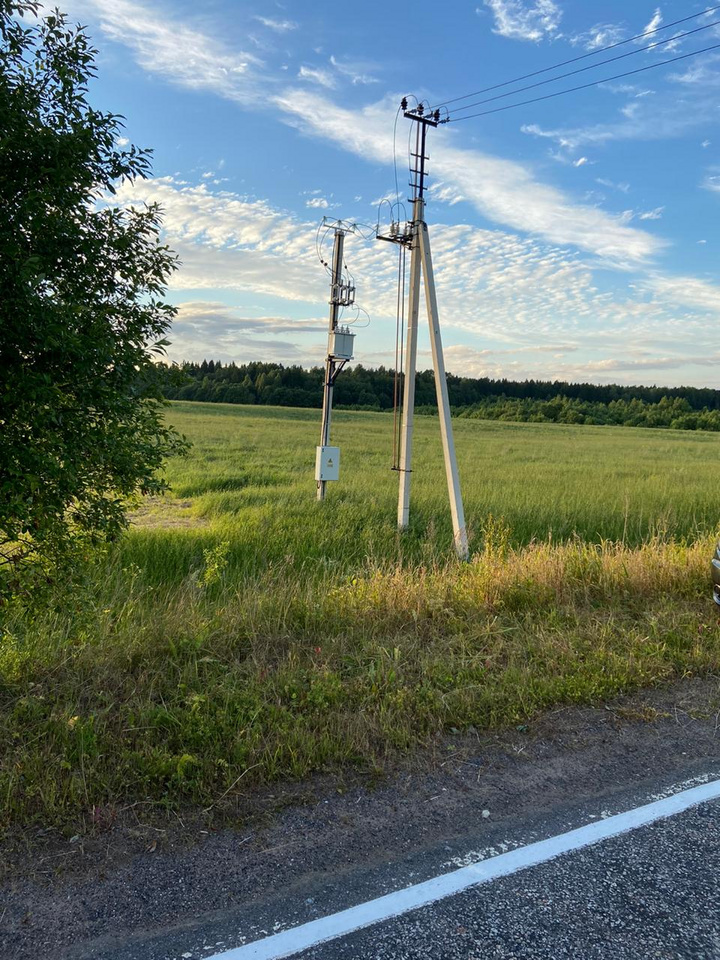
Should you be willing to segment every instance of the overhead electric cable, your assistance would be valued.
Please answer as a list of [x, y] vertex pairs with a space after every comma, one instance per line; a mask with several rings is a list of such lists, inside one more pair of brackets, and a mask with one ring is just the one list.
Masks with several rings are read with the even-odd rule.
[[654, 63], [637, 69], [594, 81], [541, 96], [464, 116], [456, 117], [450, 116], [447, 120], [441, 122], [453, 123], [509, 110], [518, 107], [543, 101], [566, 94], [582, 90], [605, 83], [642, 73], [652, 69], [688, 59], [705, 53], [720, 49], [720, 43], [683, 55]]
[[454, 98], [439, 101], [428, 109], [432, 111], [441, 106], [454, 103], [508, 86], [581, 61], [627, 44], [631, 43], [690, 21], [697, 18], [720, 10], [720, 4], [701, 11], [695, 14], [682, 18], [632, 37], [602, 47], [580, 56], [563, 61], [551, 66]]
[[675, 42], [720, 24], [720, 18], [695, 29], [610, 58], [549, 78], [482, 100], [454, 108], [455, 112], [468, 109], [505, 98], [560, 80], [630, 57], [666, 44]]

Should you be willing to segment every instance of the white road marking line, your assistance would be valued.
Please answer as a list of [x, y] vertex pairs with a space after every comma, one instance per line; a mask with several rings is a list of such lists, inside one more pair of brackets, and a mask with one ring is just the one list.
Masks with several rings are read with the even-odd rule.
[[213, 956], [206, 960], [280, 960], [361, 929], [393, 918], [462, 892], [473, 887], [517, 872], [652, 823], [681, 813], [701, 803], [720, 798], [720, 780], [716, 780], [587, 825], [548, 839], [527, 845], [358, 905]]

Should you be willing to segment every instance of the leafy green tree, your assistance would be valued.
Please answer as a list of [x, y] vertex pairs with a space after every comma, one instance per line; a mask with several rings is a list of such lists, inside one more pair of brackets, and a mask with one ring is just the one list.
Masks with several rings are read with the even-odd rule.
[[182, 450], [184, 441], [163, 423], [161, 396], [153, 355], [163, 352], [174, 310], [162, 300], [167, 279], [177, 264], [174, 255], [159, 241], [160, 213], [156, 205], [134, 210], [110, 203], [117, 184], [149, 174], [149, 152], [132, 147], [120, 149], [121, 117], [92, 109], [87, 100], [88, 83], [95, 73], [95, 54], [83, 29], [71, 26], [58, 11], [37, 21], [38, 4], [24, 0], [0, 0], [0, 375], [0, 569], [16, 571], [22, 562], [61, 557], [72, 545], [113, 538], [124, 526], [127, 499], [137, 492], [159, 491], [164, 485], [157, 472], [167, 455]]

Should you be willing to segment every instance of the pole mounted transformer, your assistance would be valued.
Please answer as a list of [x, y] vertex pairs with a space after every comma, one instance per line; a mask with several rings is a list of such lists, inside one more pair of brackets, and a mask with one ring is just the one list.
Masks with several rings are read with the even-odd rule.
[[426, 160], [426, 142], [428, 129], [436, 127], [442, 122], [439, 111], [426, 114], [422, 102], [413, 110], [408, 109], [408, 100], [404, 97], [401, 106], [404, 116], [415, 124], [415, 148], [411, 155], [412, 221], [404, 226], [394, 223], [387, 234], [376, 233], [379, 239], [409, 247], [411, 252], [410, 282], [404, 366], [405, 372], [400, 430], [398, 528], [404, 531], [409, 523], [417, 352], [417, 344], [421, 278], [424, 282], [425, 300], [429, 324], [436, 391], [456, 553], [461, 560], [468, 560], [468, 543], [454, 442], [434, 276], [428, 228], [425, 218]]
[[344, 239], [349, 230], [339, 224], [335, 226], [331, 272], [328, 347], [325, 368], [320, 445], [316, 449], [315, 477], [317, 485], [317, 500], [325, 500], [327, 482], [339, 480], [340, 448], [330, 445], [333, 387], [338, 374], [353, 356], [355, 334], [346, 326], [340, 326], [339, 321], [341, 308], [354, 305], [355, 287], [348, 281], [344, 282], [343, 265]]

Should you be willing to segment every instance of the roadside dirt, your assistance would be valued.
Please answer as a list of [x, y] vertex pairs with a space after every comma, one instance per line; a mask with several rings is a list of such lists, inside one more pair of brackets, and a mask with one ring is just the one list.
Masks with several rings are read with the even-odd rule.
[[0, 893], [0, 957], [24, 960], [51, 949], [54, 957], [75, 956], [85, 944], [162, 928], [183, 918], [207, 916], [266, 895], [271, 889], [302, 884], [303, 878], [386, 861], [468, 833], [488, 810], [494, 825], [551, 810], [569, 799], [599, 799], [622, 785], [629, 787], [657, 777], [710, 769], [720, 761], [720, 680], [687, 681], [618, 699], [602, 707], [568, 707], [548, 712], [528, 727], [491, 733], [470, 732], [444, 738], [379, 779], [358, 776], [324, 777], [239, 799], [232, 828], [213, 811], [161, 815], [142, 804], [119, 810], [96, 810], [88, 819], [86, 833], [68, 839], [53, 831], [33, 830], [5, 838], [0, 850], [4, 873]]

